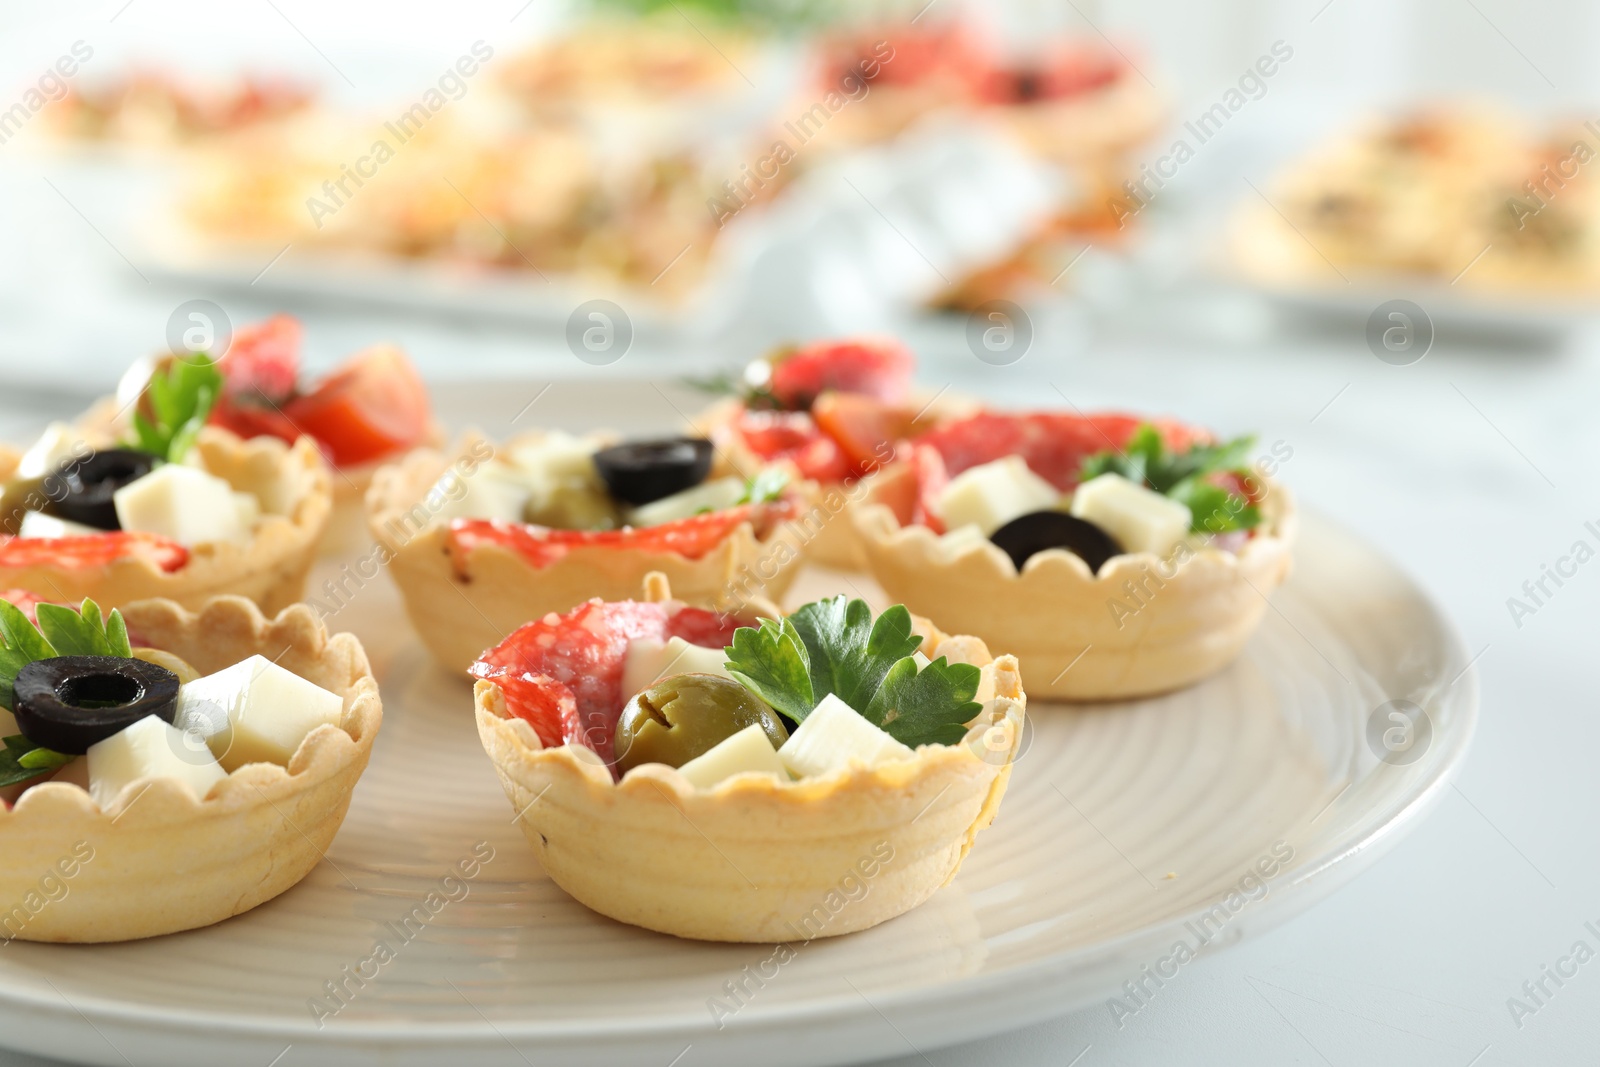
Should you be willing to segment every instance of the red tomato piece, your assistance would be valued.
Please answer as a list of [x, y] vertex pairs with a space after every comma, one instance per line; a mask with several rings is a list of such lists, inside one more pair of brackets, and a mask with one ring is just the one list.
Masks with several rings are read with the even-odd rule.
[[613, 742], [616, 725], [629, 694], [622, 693], [622, 678], [629, 641], [643, 637], [663, 641], [675, 635], [697, 644], [709, 642], [707, 647], [725, 646], [740, 623], [731, 617], [680, 605], [629, 601], [609, 603], [592, 600], [562, 615], [552, 613], [521, 627], [499, 645], [485, 652], [469, 670], [475, 677], [493, 680], [504, 690], [509, 712], [529, 722], [545, 745], [584, 745], [614, 766]]
[[73, 570], [105, 566], [119, 559], [137, 557], [148, 558], [167, 573], [179, 570], [188, 560], [190, 552], [181, 544], [152, 534], [125, 532], [106, 533], [58, 538], [0, 538], [0, 568], [56, 567]]
[[381, 345], [364, 350], [305, 394], [297, 397], [284, 407], [283, 414], [302, 431], [316, 438], [336, 466], [352, 466], [378, 460], [421, 443], [427, 435], [430, 417], [427, 389], [412, 365], [396, 347]]
[[910, 406], [886, 404], [866, 395], [829, 391], [820, 395], [812, 406], [811, 414], [818, 427], [837, 443], [851, 463], [853, 473], [859, 475], [878, 468], [894, 459], [895, 444], [910, 433], [916, 413]]
[[887, 404], [903, 403], [909, 398], [915, 361], [910, 351], [896, 340], [854, 340], [821, 342], [798, 349], [783, 356], [773, 366], [767, 388], [785, 409], [807, 410], [819, 395], [830, 390], [872, 397]]
[[279, 315], [238, 331], [218, 366], [223, 376], [223, 393], [217, 400], [208, 421], [244, 437], [273, 436], [292, 443], [301, 433], [281, 409], [294, 395], [300, 367], [300, 350], [303, 331], [298, 321], [289, 315]]
[[852, 463], [837, 442], [823, 432], [809, 414], [801, 412], [744, 411], [733, 427], [750, 451], [767, 463], [792, 462], [803, 478], [827, 484], [844, 481], [852, 475]]

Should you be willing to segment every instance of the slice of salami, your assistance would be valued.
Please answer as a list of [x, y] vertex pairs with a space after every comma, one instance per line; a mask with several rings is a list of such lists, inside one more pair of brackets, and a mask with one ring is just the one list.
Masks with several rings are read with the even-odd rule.
[[743, 411], [731, 427], [749, 451], [767, 463], [791, 462], [803, 477], [823, 484], [841, 482], [851, 476], [852, 466], [850, 459], [836, 441], [825, 433], [807, 412]]
[[932, 446], [943, 458], [946, 472], [953, 477], [964, 470], [1011, 455], [1020, 455], [1031, 469], [1064, 493], [1075, 488], [1083, 460], [1098, 452], [1123, 449], [1139, 426], [1148, 423], [1157, 427], [1169, 449], [1184, 450], [1195, 442], [1209, 439], [1205, 434], [1169, 420], [1143, 418], [1119, 413], [1099, 413], [1085, 416], [1072, 413], [999, 414], [986, 412], [947, 424], [917, 438], [916, 444]]
[[485, 545], [496, 545], [518, 553], [535, 568], [547, 567], [565, 556], [575, 547], [599, 546], [678, 555], [688, 559], [700, 559], [714, 550], [742, 524], [749, 522], [759, 538], [796, 512], [796, 502], [788, 499], [767, 504], [745, 505], [649, 527], [627, 527], [617, 530], [595, 531], [554, 529], [535, 525], [480, 519], [457, 519], [452, 522], [446, 544], [457, 572], [464, 574], [468, 558], [474, 550]]
[[510, 713], [528, 721], [545, 745], [578, 744], [592, 749], [611, 767], [615, 762], [612, 746], [617, 721], [630, 694], [622, 693], [622, 679], [630, 640], [645, 638], [663, 642], [673, 636], [708, 647], [723, 647], [731, 642], [732, 631], [751, 622], [675, 603], [590, 601], [561, 616], [553, 613], [521, 627], [495, 648], [489, 650], [469, 669], [472, 676], [493, 680], [503, 688]]

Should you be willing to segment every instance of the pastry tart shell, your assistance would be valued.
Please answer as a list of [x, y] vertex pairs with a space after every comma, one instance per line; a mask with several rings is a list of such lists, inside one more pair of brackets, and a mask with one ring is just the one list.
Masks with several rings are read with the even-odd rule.
[[[314, 443], [305, 437], [292, 446], [271, 438], [243, 440], [225, 430], [206, 428], [195, 446], [206, 470], [259, 499], [263, 513], [248, 542], [219, 542], [189, 547], [186, 563], [170, 573], [148, 559], [131, 557], [92, 567], [60, 566], [0, 567], [0, 588], [25, 589], [54, 601], [75, 603], [90, 597], [107, 610], [140, 600], [162, 598], [196, 610], [218, 595], [239, 595], [253, 601], [271, 615], [299, 601], [330, 516], [332, 498], [328, 469]], [[0, 455], [0, 480], [10, 477], [22, 457], [8, 449]]]
[[[167, 778], [134, 781], [103, 811], [79, 785], [48, 781], [26, 791], [12, 810], [0, 812], [0, 845], [7, 858], [0, 871], [0, 936], [40, 942], [105, 942], [138, 939], [208, 926], [249, 910], [295, 886], [319, 863], [343, 821], [357, 781], [365, 768], [383, 716], [378, 691], [362, 646], [349, 634], [329, 636], [310, 610], [298, 605], [270, 619], [243, 597], [220, 597], [195, 614], [170, 601], [142, 601], [122, 608], [134, 641], [175, 653], [205, 675], [259, 653], [344, 698], [341, 727], [319, 726], [305, 738], [286, 768], [268, 763], [243, 766], [199, 799], [185, 786]], [[66, 886], [47, 895], [40, 886]]]
[[488, 544], [473, 549], [460, 574], [448, 551], [448, 522], [436, 520], [427, 495], [454, 463], [469, 462], [484, 439], [471, 434], [450, 455], [424, 448], [377, 472], [366, 502], [369, 526], [403, 599], [414, 628], [435, 658], [449, 670], [465, 672], [484, 650], [495, 645], [528, 620], [566, 611], [589, 599], [624, 600], [636, 595], [649, 572], [665, 573], [677, 598], [703, 607], [730, 608], [764, 597], [779, 601], [800, 568], [805, 549], [792, 523], [783, 523], [763, 541], [744, 523], [709, 553], [695, 560], [676, 554], [606, 546], [575, 546], [560, 559], [538, 568], [510, 549]]
[[929, 527], [903, 524], [889, 501], [905, 498], [911, 468], [901, 464], [875, 479], [865, 500], [851, 511], [872, 574], [890, 598], [944, 626], [961, 629], [1016, 655], [1035, 695], [1064, 700], [1108, 700], [1146, 696], [1182, 688], [1218, 672], [1237, 657], [1261, 621], [1269, 594], [1289, 576], [1296, 514], [1289, 490], [1267, 479], [1263, 523], [1237, 555], [1208, 546], [1164, 558], [1150, 552], [1115, 555], [1094, 575], [1078, 556], [1053, 548], [1029, 558], [1020, 575], [1004, 551], [985, 541], [952, 553]]
[[509, 716], [502, 692], [492, 681], [478, 681], [475, 692], [478, 731], [527, 839], [550, 878], [581, 903], [615, 920], [688, 939], [756, 943], [798, 942], [864, 930], [915, 908], [955, 876], [978, 834], [992, 822], [1003, 798], [1022, 733], [1026, 702], [1015, 658], [990, 659], [980, 641], [934, 635], [927, 652], [985, 665], [984, 711], [959, 745], [920, 747], [911, 759], [790, 782], [754, 774], [737, 775], [708, 790], [696, 790], [675, 769], [657, 764], [636, 768], [617, 783], [587, 748], [543, 748], [529, 724]]

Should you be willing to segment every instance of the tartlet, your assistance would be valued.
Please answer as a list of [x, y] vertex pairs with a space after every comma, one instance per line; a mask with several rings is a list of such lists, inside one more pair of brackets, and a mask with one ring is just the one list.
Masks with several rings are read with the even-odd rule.
[[[545, 747], [533, 726], [510, 713], [500, 681], [484, 678], [475, 687], [478, 731], [529, 843], [554, 881], [588, 908], [620, 921], [689, 939], [761, 943], [804, 941], [867, 929], [916, 907], [954, 877], [979, 833], [993, 821], [1003, 797], [1020, 741], [1027, 704], [1015, 658], [990, 656], [982, 641], [945, 635], [921, 619], [914, 621], [928, 654], [981, 667], [980, 712], [959, 744], [919, 746], [911, 757], [870, 768], [856, 762], [821, 776], [784, 781], [745, 772], [702, 790], [672, 767], [653, 763], [633, 768], [618, 782], [600, 756], [578, 744]], [[647, 600], [674, 610], [663, 579], [647, 585]], [[871, 891], [854, 896], [862, 883]]]
[[[80, 785], [51, 780], [28, 788], [11, 810], [0, 811], [0, 840], [8, 859], [0, 873], [0, 897], [30, 913], [20, 927], [6, 934], [30, 941], [83, 943], [132, 940], [203, 927], [243, 913], [295, 886], [319, 863], [343, 821], [354, 788], [367, 763], [383, 715], [377, 687], [361, 644], [350, 634], [329, 635], [308, 609], [297, 605], [270, 619], [243, 597], [219, 597], [194, 614], [167, 600], [141, 601], [122, 608], [133, 643], [171, 652], [204, 673], [217, 671], [258, 654], [343, 698], [340, 726], [321, 725], [305, 737], [286, 767], [250, 762], [213, 786], [204, 799], [173, 779], [156, 778], [130, 782], [103, 811]], [[30, 903], [43, 876], [67, 877], [68, 892], [35, 909]]]
[[465, 476], [493, 457], [538, 442], [547, 435], [532, 431], [496, 447], [480, 434], [468, 432], [448, 453], [423, 448], [378, 472], [366, 501], [368, 523], [382, 558], [400, 590], [415, 629], [437, 660], [451, 670], [465, 670], [481, 653], [530, 618], [565, 611], [593, 597], [616, 600], [633, 595], [649, 572], [664, 572], [685, 601], [724, 608], [758, 597], [780, 598], [798, 572], [806, 547], [787, 520], [802, 512], [813, 489], [803, 484], [791, 487], [792, 499], [760, 529], [750, 521], [738, 522], [706, 552], [696, 555], [624, 544], [575, 544], [553, 561], [536, 566], [501, 535], [514, 535], [519, 524], [495, 524], [469, 545], [462, 541], [461, 521], [445, 519], [437, 486], [450, 471]]
[[[109, 610], [138, 600], [165, 598], [195, 610], [216, 595], [244, 596], [272, 614], [300, 600], [331, 512], [329, 472], [315, 444], [305, 438], [292, 446], [268, 437], [245, 441], [228, 431], [207, 427], [200, 432], [189, 460], [259, 501], [261, 516], [248, 542], [214, 542], [190, 546], [177, 555], [133, 552], [105, 562], [76, 563], [68, 553], [51, 560], [50, 539], [0, 538], [0, 589], [19, 589], [64, 602], [92, 598]], [[0, 483], [11, 478], [22, 456], [11, 449], [0, 449]], [[28, 561], [7, 565], [7, 552], [18, 554], [27, 549]], [[86, 444], [97, 448], [111, 444], [111, 439], [85, 436]], [[68, 538], [56, 544], [83, 542], [91, 538]]]
[[[1012, 651], [1028, 675], [1034, 694], [1068, 700], [1111, 700], [1156, 694], [1184, 687], [1217, 672], [1236, 658], [1264, 616], [1268, 594], [1288, 577], [1296, 523], [1293, 499], [1286, 487], [1260, 474], [1253, 501], [1261, 520], [1233, 550], [1190, 538], [1168, 552], [1120, 551], [1095, 568], [1064, 547], [1036, 551], [1020, 567], [1008, 552], [989, 540], [974, 537], [951, 545], [923, 520], [923, 473], [915, 461], [886, 469], [872, 480], [861, 503], [850, 510], [872, 574], [889, 596], [913, 610]], [[1193, 432], [1170, 423], [1162, 425], [1170, 438], [1190, 440]], [[1116, 423], [1137, 424], [1131, 417], [1110, 416]]]

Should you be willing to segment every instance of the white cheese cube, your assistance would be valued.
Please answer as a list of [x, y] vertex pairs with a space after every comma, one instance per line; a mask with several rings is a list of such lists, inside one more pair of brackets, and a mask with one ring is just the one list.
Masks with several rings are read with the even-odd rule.
[[518, 478], [515, 471], [503, 464], [491, 463], [479, 467], [467, 476], [453, 469], [445, 474], [430, 492], [427, 499], [429, 506], [437, 505], [439, 519], [470, 518], [521, 522], [530, 493], [527, 487]]
[[14, 475], [21, 478], [39, 478], [56, 469], [60, 463], [80, 453], [87, 456], [90, 450], [72, 426], [61, 422], [52, 422], [38, 441], [27, 450], [19, 461]]
[[648, 638], [630, 640], [625, 661], [623, 675], [623, 692], [631, 698], [661, 678], [690, 673], [710, 674], [732, 679], [725, 666], [727, 659], [725, 649], [696, 646], [679, 637], [673, 637], [664, 643]]
[[1187, 506], [1114, 473], [1106, 473], [1079, 485], [1072, 498], [1070, 513], [1101, 528], [1127, 553], [1148, 552], [1165, 555], [1189, 534], [1192, 518]]
[[203, 738], [224, 769], [230, 772], [246, 764], [262, 762], [286, 765], [305, 737], [318, 725], [339, 725], [343, 708], [343, 699], [257, 654], [224, 670], [181, 686], [174, 723], [178, 728]]
[[125, 786], [141, 778], [154, 777], [176, 779], [189, 787], [202, 800], [213, 785], [226, 777], [225, 771], [205, 749], [190, 742], [179, 729], [154, 716], [147, 716], [114, 735], [90, 746], [86, 755], [91, 797], [103, 808], [107, 808]]
[[1006, 523], [1023, 515], [1056, 507], [1061, 495], [1053, 485], [1029, 469], [1021, 457], [1013, 455], [968, 469], [953, 478], [941, 495], [936, 506], [947, 530], [973, 523], [986, 538]]
[[735, 477], [713, 480], [633, 509], [630, 515], [631, 523], [636, 526], [648, 527], [691, 517], [705, 511], [719, 511], [734, 507], [743, 495], [746, 487], [745, 480]]
[[186, 465], [168, 463], [117, 490], [112, 496], [121, 529], [159, 535], [187, 545], [240, 540], [248, 533], [240, 521], [239, 507], [232, 486], [223, 479]]
[[521, 473], [543, 481], [574, 481], [599, 484], [599, 475], [593, 461], [593, 455], [598, 449], [596, 443], [555, 430], [534, 441], [522, 444], [511, 451], [511, 462]]
[[750, 772], [770, 775], [782, 781], [789, 781], [789, 776], [770, 740], [759, 724], [752, 724], [727, 738], [711, 749], [681, 766], [678, 770], [698, 789], [708, 789], [736, 774]]
[[23, 538], [60, 538], [103, 534], [107, 531], [65, 520], [38, 512], [29, 511], [25, 513], [16, 535]]
[[885, 762], [912, 757], [912, 750], [861, 716], [834, 694], [828, 694], [790, 736], [778, 753], [780, 761], [796, 777], [819, 776], [855, 763], [869, 768]]

